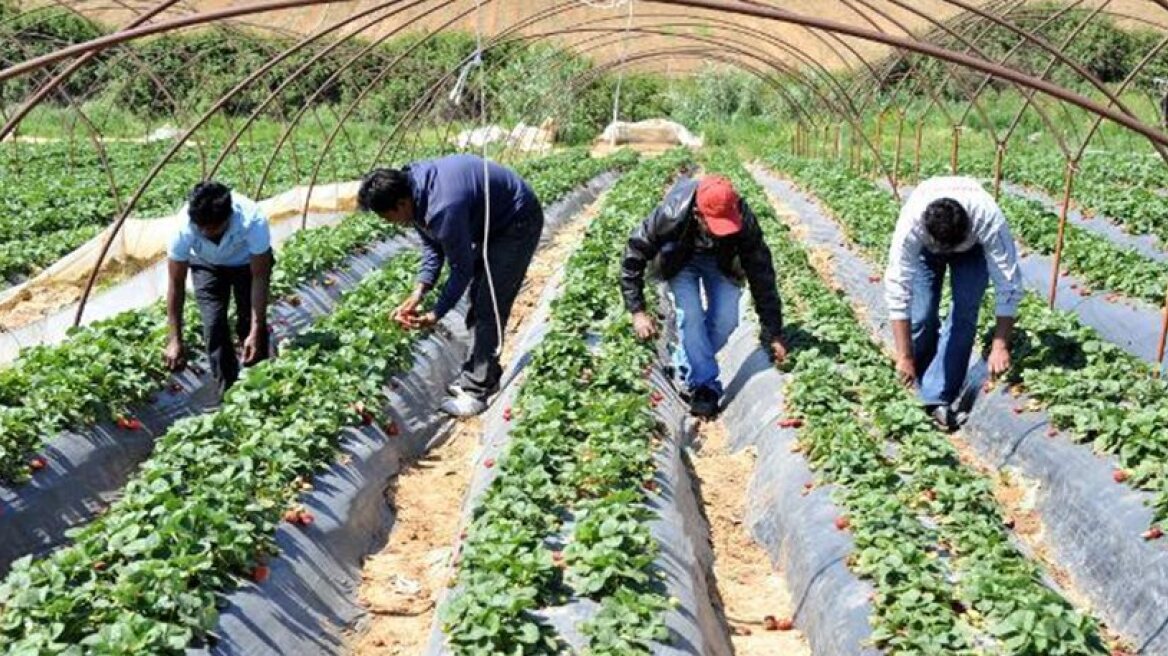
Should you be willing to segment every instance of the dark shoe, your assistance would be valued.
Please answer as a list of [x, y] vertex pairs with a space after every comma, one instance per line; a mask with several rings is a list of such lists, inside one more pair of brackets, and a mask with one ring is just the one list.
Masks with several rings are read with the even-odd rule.
[[959, 427], [958, 418], [949, 405], [932, 405], [925, 407], [926, 411], [933, 420], [937, 427], [946, 432], [953, 432]]
[[714, 418], [719, 412], [720, 399], [718, 394], [712, 389], [703, 387], [698, 389], [693, 392], [692, 399], [690, 403], [690, 411], [691, 415], [701, 418]]

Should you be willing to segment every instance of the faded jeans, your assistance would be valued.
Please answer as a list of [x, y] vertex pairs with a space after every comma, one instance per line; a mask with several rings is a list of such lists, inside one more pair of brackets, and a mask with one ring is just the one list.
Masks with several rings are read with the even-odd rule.
[[[690, 392], [704, 387], [712, 389], [720, 398], [722, 391], [716, 355], [725, 345], [738, 323], [741, 288], [720, 271], [714, 254], [697, 254], [668, 282], [676, 310], [676, 317], [680, 346], [674, 353], [674, 364]], [[702, 290], [707, 302], [703, 308]]]
[[[979, 310], [988, 285], [989, 273], [982, 246], [978, 245], [966, 252], [940, 255], [924, 250], [921, 255], [922, 265], [913, 283], [911, 316], [914, 356], [921, 399], [925, 405], [951, 404], [958, 398], [964, 383], [977, 333]], [[939, 316], [942, 288], [946, 270], [951, 274], [952, 308], [942, 327]]]

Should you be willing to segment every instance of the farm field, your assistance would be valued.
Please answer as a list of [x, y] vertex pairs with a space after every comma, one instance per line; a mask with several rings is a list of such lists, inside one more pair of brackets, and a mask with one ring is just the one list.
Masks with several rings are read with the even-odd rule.
[[[1168, 348], [1168, 9], [1160, 2], [763, 2], [396, 3], [332, 2], [49, 3], [0, 0], [0, 305], [5, 358], [0, 363], [0, 655], [49, 656], [156, 654], [722, 656], [1168, 656]], [[199, 245], [188, 272], [168, 245], [181, 228]], [[225, 382], [227, 352], [243, 360], [254, 346], [260, 355]], [[228, 264], [227, 246], [245, 248], [248, 265]], [[955, 382], [952, 400], [934, 395], [939, 377]], [[270, 224], [272, 239], [256, 242], [254, 220]], [[950, 271], [930, 283], [924, 265]]]

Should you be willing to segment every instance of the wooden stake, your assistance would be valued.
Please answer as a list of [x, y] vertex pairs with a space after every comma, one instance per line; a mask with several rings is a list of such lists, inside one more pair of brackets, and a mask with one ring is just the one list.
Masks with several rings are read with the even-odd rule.
[[1078, 163], [1068, 159], [1065, 176], [1063, 200], [1060, 209], [1059, 222], [1053, 263], [1052, 276], [1049, 295], [1049, 306], [1053, 309], [1056, 302], [1058, 282], [1060, 275], [1061, 258], [1064, 245], [1065, 230], [1073, 186], [1074, 174]]

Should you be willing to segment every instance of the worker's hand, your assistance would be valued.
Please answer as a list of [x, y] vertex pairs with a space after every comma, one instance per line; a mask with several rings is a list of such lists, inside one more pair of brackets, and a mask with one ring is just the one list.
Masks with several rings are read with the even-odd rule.
[[1004, 374], [1011, 367], [1011, 357], [1007, 346], [994, 343], [987, 361], [990, 377], [995, 379]]
[[632, 321], [635, 333], [639, 339], [646, 340], [653, 338], [657, 335], [657, 328], [655, 320], [646, 312], [642, 311], [633, 314]]
[[394, 309], [390, 318], [404, 328], [408, 329], [418, 320], [417, 311], [422, 301], [422, 297], [415, 293], [409, 296], [404, 302]]
[[171, 338], [168, 343], [164, 351], [164, 359], [166, 367], [172, 371], [178, 371], [186, 366], [183, 342], [178, 338]]
[[253, 329], [243, 343], [242, 348], [241, 360], [244, 366], [249, 366], [255, 363], [260, 354], [259, 348], [260, 342], [258, 332]]
[[897, 373], [900, 380], [903, 384], [910, 386], [915, 386], [917, 375], [913, 356], [901, 356], [897, 358], [896, 367]]
[[788, 355], [788, 350], [781, 338], [776, 337], [771, 340], [770, 345], [773, 360], [775, 364], [782, 364], [786, 359]]
[[422, 315], [413, 314], [413, 321], [410, 325], [410, 329], [415, 330], [422, 330], [426, 328], [433, 328], [434, 324], [438, 323], [438, 315], [431, 312], [428, 312]]

